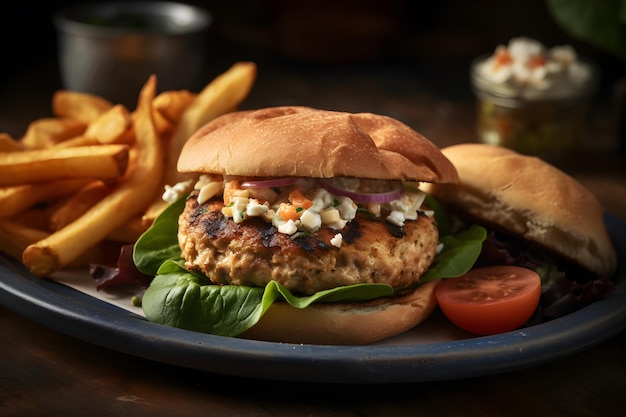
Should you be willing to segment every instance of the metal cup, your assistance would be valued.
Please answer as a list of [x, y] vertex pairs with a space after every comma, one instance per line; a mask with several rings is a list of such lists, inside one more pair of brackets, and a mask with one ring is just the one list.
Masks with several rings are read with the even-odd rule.
[[206, 63], [206, 41], [212, 18], [209, 12], [201, 8], [180, 3], [158, 1], [110, 2], [77, 4], [58, 10], [53, 19], [58, 35], [58, 58], [62, 84], [65, 89], [99, 95], [115, 103], [125, 104], [130, 107], [136, 104], [139, 91], [151, 74], [156, 74], [158, 90], [185, 89], [195, 90], [204, 85], [204, 71]]

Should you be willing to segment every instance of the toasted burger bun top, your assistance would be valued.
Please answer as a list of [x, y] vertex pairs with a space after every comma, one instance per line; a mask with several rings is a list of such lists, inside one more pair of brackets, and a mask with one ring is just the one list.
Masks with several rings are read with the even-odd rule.
[[297, 309], [284, 302], [274, 303], [255, 326], [243, 333], [240, 337], [252, 339], [277, 342], [334, 345], [367, 345], [406, 332], [422, 322], [431, 315], [437, 305], [435, 290], [438, 280], [433, 280], [394, 296], [361, 303], [315, 303], [304, 309]]
[[213, 120], [196, 132], [185, 144], [178, 161], [178, 171], [183, 172], [196, 172], [258, 177], [284, 177], [288, 176], [326, 178], [341, 176], [376, 179], [455, 183], [458, 178], [454, 167], [433, 143], [401, 122], [389, 117], [367, 113], [355, 114], [321, 110], [305, 107], [286, 106], [230, 113]]
[[540, 245], [575, 262], [601, 277], [613, 274], [616, 268], [616, 253], [605, 226], [602, 207], [593, 194], [573, 178], [551, 165], [537, 158], [522, 155], [506, 148], [485, 144], [469, 143], [451, 146], [441, 150], [456, 167], [460, 180], [459, 185], [427, 185], [424, 190], [441, 201], [453, 205], [475, 217]]

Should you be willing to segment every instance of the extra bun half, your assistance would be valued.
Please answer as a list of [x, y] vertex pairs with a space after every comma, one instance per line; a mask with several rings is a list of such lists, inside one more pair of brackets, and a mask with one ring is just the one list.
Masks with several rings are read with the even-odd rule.
[[276, 342], [333, 345], [364, 345], [373, 343], [408, 331], [429, 317], [436, 307], [435, 287], [438, 281], [434, 280], [425, 283], [411, 290], [406, 290], [397, 295], [368, 302], [352, 303], [316, 303], [304, 309], [297, 309], [284, 302], [275, 302], [257, 324], [240, 336], [244, 338]]
[[611, 276], [616, 268], [616, 253], [605, 226], [602, 207], [593, 194], [576, 180], [553, 166], [535, 157], [526, 156], [502, 147], [484, 144], [470, 143], [455, 145], [442, 149], [443, 153], [456, 167], [460, 180], [459, 185], [426, 185], [424, 190], [439, 200], [456, 207], [478, 219], [534, 242], [574, 262], [600, 277]]
[[196, 172], [258, 177], [280, 177], [291, 176], [321, 178], [341, 176], [377, 179], [453, 183], [459, 180], [454, 167], [433, 143], [406, 125], [390, 117], [368, 113], [350, 113], [320, 110], [306, 107], [285, 106], [249, 111], [233, 112], [215, 119], [197, 131], [185, 144], [178, 161], [178, 171], [183, 172]]

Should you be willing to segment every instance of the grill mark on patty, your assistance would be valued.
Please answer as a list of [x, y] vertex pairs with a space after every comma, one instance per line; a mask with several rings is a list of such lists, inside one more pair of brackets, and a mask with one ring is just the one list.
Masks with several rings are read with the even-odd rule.
[[401, 238], [405, 236], [405, 233], [403, 227], [387, 222], [385, 222], [388, 229], [392, 235], [393, 236], [397, 238]]
[[354, 243], [357, 239], [361, 237], [362, 235], [360, 228], [359, 220], [355, 219], [350, 222], [346, 224], [342, 231], [342, 236], [344, 241], [348, 243]]
[[260, 231], [260, 237], [264, 247], [271, 247], [275, 246], [275, 243], [273, 243], [273, 238], [277, 231], [276, 227], [273, 226], [265, 228], [261, 230]]
[[292, 238], [292, 241], [302, 249], [307, 252], [311, 253], [318, 249], [327, 250], [330, 248], [328, 244], [316, 237], [312, 236], [300, 236]]
[[202, 207], [198, 210], [194, 210], [190, 223], [193, 224], [199, 222], [207, 235], [212, 238], [217, 237], [224, 232], [228, 225], [228, 218], [220, 212], [214, 211], [208, 211]]

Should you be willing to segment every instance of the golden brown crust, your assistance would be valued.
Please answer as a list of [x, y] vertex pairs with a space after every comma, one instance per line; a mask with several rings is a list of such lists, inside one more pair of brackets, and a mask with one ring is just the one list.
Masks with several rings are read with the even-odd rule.
[[477, 218], [499, 226], [512, 233], [539, 244], [577, 263], [599, 276], [610, 276], [616, 270], [616, 253], [605, 226], [603, 218], [603, 210], [595, 196], [575, 179], [540, 159], [523, 155], [502, 147], [475, 143], [469, 143], [446, 147], [442, 151], [456, 167], [460, 178], [460, 185], [425, 185], [424, 190], [441, 201], [456, 206]]
[[197, 172], [260, 177], [271, 176], [275, 177], [292, 176], [326, 178], [341, 176], [380, 179], [452, 183], [458, 181], [455, 169], [432, 142], [402, 123], [389, 117], [367, 113], [355, 114], [314, 109], [309, 107], [286, 106], [229, 113], [210, 122], [194, 134], [187, 142], [181, 153], [178, 163], [178, 170], [182, 172]]
[[435, 289], [438, 281], [429, 281], [412, 290], [408, 290], [399, 296], [384, 298], [369, 302], [357, 303], [317, 303], [305, 309], [297, 309], [283, 302], [274, 303], [257, 324], [239, 337], [277, 342], [334, 345], [367, 345], [400, 334], [416, 326], [429, 317], [436, 307]]

